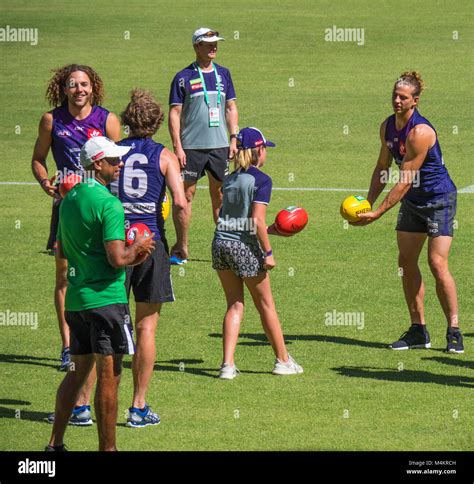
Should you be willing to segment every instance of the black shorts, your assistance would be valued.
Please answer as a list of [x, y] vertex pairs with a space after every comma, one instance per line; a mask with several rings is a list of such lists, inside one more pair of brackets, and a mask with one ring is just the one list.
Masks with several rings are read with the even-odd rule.
[[189, 182], [196, 182], [203, 177], [206, 171], [210, 172], [215, 179], [222, 182], [224, 178], [229, 172], [229, 160], [228, 162], [229, 147], [224, 148], [208, 149], [185, 149], [186, 159], [186, 165], [182, 171], [183, 180]]
[[258, 244], [247, 244], [238, 240], [226, 240], [214, 238], [212, 245], [212, 266], [214, 270], [231, 270], [239, 277], [255, 277], [264, 271], [263, 265], [265, 256], [262, 250]]
[[134, 354], [133, 332], [129, 312], [128, 304], [114, 304], [106, 306], [79, 311], [65, 311], [65, 317], [70, 329], [71, 340], [70, 347], [71, 355], [83, 355], [95, 353], [107, 355], [116, 354]]
[[142, 263], [137, 266], [127, 267], [126, 272], [126, 282], [125, 282], [128, 298], [130, 295], [130, 290], [132, 287], [135, 300], [135, 302], [150, 303], [158, 303], [171, 302], [175, 301], [171, 278], [169, 257], [162, 240], [157, 239], [154, 252]]
[[456, 212], [457, 202], [457, 192], [451, 192], [445, 194], [442, 198], [434, 202], [430, 202], [425, 205], [420, 205], [406, 199], [402, 199], [397, 222], [396, 230], [408, 232], [425, 233], [430, 237], [445, 236], [454, 236], [454, 220]]
[[56, 240], [57, 232], [59, 224], [59, 210], [61, 199], [54, 199], [52, 206], [52, 211], [51, 215], [50, 228], [49, 238], [47, 244], [46, 250], [55, 250], [57, 246], [56, 245]]

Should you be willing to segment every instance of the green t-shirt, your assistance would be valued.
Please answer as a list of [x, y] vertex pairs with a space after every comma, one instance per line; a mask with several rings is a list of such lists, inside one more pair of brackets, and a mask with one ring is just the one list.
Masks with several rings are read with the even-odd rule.
[[125, 268], [116, 269], [109, 264], [106, 253], [104, 242], [115, 240], [125, 240], [124, 227], [124, 212], [121, 202], [109, 192], [107, 188], [92, 178], [86, 182], [78, 184], [69, 192], [60, 205], [60, 220], [57, 239], [61, 242], [63, 251], [68, 261], [68, 284], [64, 308], [68, 311], [77, 311], [105, 306], [113, 304], [128, 303], [125, 287]]

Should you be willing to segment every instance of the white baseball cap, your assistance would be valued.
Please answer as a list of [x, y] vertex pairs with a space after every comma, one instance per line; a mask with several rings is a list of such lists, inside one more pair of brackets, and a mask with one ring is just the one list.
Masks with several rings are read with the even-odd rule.
[[80, 160], [82, 165], [86, 167], [103, 158], [120, 158], [126, 154], [132, 148], [128, 146], [118, 146], [113, 141], [106, 137], [102, 136], [97, 136], [89, 139], [83, 146], [80, 153]]
[[195, 31], [192, 37], [192, 41], [193, 45], [197, 44], [201, 42], [212, 42], [223, 41], [226, 39], [219, 37], [219, 33], [217, 31], [207, 28], [200, 28]]

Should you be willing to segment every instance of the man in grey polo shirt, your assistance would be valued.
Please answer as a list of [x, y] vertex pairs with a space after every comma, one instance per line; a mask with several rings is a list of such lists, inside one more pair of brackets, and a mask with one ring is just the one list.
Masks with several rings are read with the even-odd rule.
[[[222, 200], [221, 189], [223, 179], [228, 170], [228, 160], [237, 151], [235, 135], [238, 131], [238, 115], [235, 92], [229, 70], [215, 63], [218, 41], [224, 40], [216, 31], [206, 28], [200, 28], [194, 32], [192, 40], [197, 60], [176, 74], [171, 85], [169, 102], [170, 106], [169, 119], [169, 128], [175, 153], [181, 165], [186, 196], [188, 203], [187, 211], [188, 223], [191, 217], [191, 208], [197, 182], [207, 170], [214, 222], [216, 223]], [[227, 134], [230, 133], [230, 147]]]

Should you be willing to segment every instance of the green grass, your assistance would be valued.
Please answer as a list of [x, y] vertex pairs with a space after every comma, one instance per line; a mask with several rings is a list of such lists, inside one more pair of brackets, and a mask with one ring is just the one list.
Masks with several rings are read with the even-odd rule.
[[[123, 450], [464, 450], [472, 449], [474, 362], [472, 355], [474, 195], [459, 194], [458, 225], [449, 264], [458, 284], [461, 321], [466, 337], [466, 354], [449, 357], [443, 353], [445, 325], [425, 256], [421, 263], [426, 282], [426, 311], [433, 347], [430, 351], [390, 352], [384, 346], [407, 328], [407, 313], [397, 269], [397, 253], [394, 230], [396, 209], [368, 228], [345, 228], [337, 210], [347, 192], [274, 191], [269, 211], [269, 221], [282, 207], [300, 203], [310, 214], [310, 225], [295, 238], [272, 240], [277, 266], [271, 275], [275, 299], [291, 354], [303, 365], [306, 373], [293, 379], [270, 376], [273, 356], [251, 303], [247, 307], [236, 356], [242, 375], [231, 383], [216, 380], [221, 354], [220, 326], [225, 307], [223, 292], [210, 265], [211, 220], [208, 190], [197, 191], [189, 245], [194, 262], [172, 271], [177, 302], [165, 306], [157, 334], [158, 355], [148, 400], [163, 418], [161, 426], [137, 431], [118, 426], [118, 447]], [[129, 2], [2, 2], [2, 25], [39, 28], [39, 46], [0, 43], [3, 75], [0, 79], [2, 181], [32, 181], [29, 164], [40, 116], [48, 108], [43, 96], [51, 67], [75, 61], [91, 64], [102, 76], [106, 86], [106, 107], [119, 114], [126, 105], [129, 89], [138, 86], [151, 89], [166, 107], [169, 84], [175, 72], [192, 61], [190, 37], [196, 27], [210, 24], [228, 39], [220, 47], [218, 61], [231, 69], [237, 92], [241, 126], [256, 125], [278, 144], [265, 167], [277, 187], [367, 188], [379, 148], [378, 131], [381, 122], [390, 112], [390, 93], [394, 79], [405, 69], [420, 69], [428, 85], [419, 109], [436, 125], [447, 166], [459, 189], [474, 184], [472, 153], [474, 129], [471, 118], [473, 33], [469, 23], [469, 1], [446, 2], [308, 1], [223, 2], [219, 8], [195, 8], [196, 2], [140, 2], [140, 8]], [[36, 311], [39, 315], [39, 329], [0, 326], [0, 450], [41, 450], [51, 430], [41, 419], [54, 408], [54, 393], [63, 375], [56, 371], [60, 340], [53, 306], [54, 260], [43, 253], [49, 226], [50, 202], [37, 186], [0, 186], [1, 250], [0, 311]], [[324, 29], [332, 26], [365, 28], [365, 45], [324, 42]], [[365, 328], [325, 326], [326, 311], [365, 312]], [[96, 426], [85, 429], [68, 428], [66, 441], [73, 450], [97, 449]], [[130, 403], [132, 391], [130, 359], [126, 357], [120, 390], [119, 423]], [[155, 138], [171, 146], [165, 125]], [[452, 40], [452, 31], [459, 30], [459, 41]], [[130, 31], [131, 40], [123, 40], [123, 31]]]

